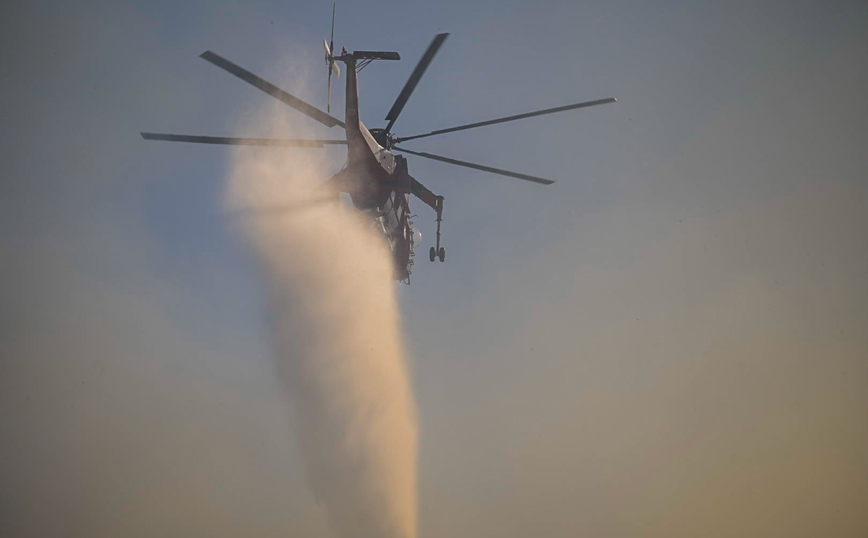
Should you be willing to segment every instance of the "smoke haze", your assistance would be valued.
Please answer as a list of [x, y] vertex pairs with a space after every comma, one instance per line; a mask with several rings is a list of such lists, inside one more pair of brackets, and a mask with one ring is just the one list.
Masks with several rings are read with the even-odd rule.
[[[397, 288], [419, 411], [419, 536], [424, 538], [633, 537], [868, 537], [868, 241], [868, 108], [860, 106], [868, 89], [868, 2], [762, 2], [503, 2], [371, 3], [338, 4], [336, 45], [401, 52], [402, 62], [374, 64], [361, 73], [362, 120], [377, 127], [433, 34], [453, 32], [397, 124], [403, 135], [607, 95], [620, 99], [612, 107], [420, 141], [418, 149], [559, 180], [545, 189], [421, 159], [410, 160], [410, 173], [447, 198], [446, 264], [418, 263], [411, 288]], [[284, 350], [316, 345], [317, 334], [297, 334], [334, 314], [305, 315], [307, 295], [279, 272], [309, 270], [312, 285], [337, 268], [304, 259], [326, 254], [279, 229], [309, 223], [332, 234], [319, 216], [280, 216], [272, 221], [227, 219], [225, 181], [240, 166], [225, 147], [141, 141], [139, 130], [225, 136], [268, 136], [269, 125], [312, 123], [291, 109], [245, 133], [232, 118], [256, 116], [271, 99], [196, 57], [210, 48], [291, 92], [305, 89], [290, 78], [299, 66], [311, 66], [313, 90], [298, 96], [324, 107], [325, 68], [321, 50], [299, 50], [295, 44], [320, 45], [331, 15], [331, 3], [220, 2], [197, 8], [172, 2], [0, 2], [0, 300], [0, 537], [64, 536], [342, 538], [325, 507], [328, 477], [318, 482], [302, 429], [287, 390], [303, 384]], [[244, 148], [252, 163], [268, 163], [278, 152], [326, 177], [318, 151]], [[253, 201], [267, 170], [238, 182], [230, 202]], [[281, 185], [262, 192], [284, 195], [293, 172], [276, 163]], [[416, 204], [428, 247], [434, 217]], [[339, 114], [344, 93], [336, 88], [332, 107]], [[343, 228], [334, 250], [345, 251]], [[320, 436], [340, 437], [337, 425]]]

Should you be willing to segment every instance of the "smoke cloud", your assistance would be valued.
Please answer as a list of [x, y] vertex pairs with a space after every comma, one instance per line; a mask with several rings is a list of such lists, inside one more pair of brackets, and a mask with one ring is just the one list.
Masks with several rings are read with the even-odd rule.
[[[315, 498], [325, 506], [332, 527], [341, 537], [414, 538], [417, 524], [417, 427], [414, 403], [402, 339], [390, 254], [384, 240], [373, 231], [370, 224], [354, 210], [337, 203], [323, 203], [312, 193], [315, 186], [331, 175], [320, 150], [283, 150], [239, 148], [234, 157], [234, 171], [229, 181], [228, 202], [232, 210], [238, 212], [243, 234], [255, 247], [268, 288], [273, 345], [297, 418], [307, 475]], [[280, 136], [316, 138], [314, 134], [280, 125]], [[275, 122], [275, 114], [257, 126]]]

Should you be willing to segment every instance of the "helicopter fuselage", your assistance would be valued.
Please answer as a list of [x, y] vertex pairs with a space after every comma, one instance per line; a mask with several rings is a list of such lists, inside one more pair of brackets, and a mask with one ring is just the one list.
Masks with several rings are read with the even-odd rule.
[[[415, 231], [410, 220], [410, 196], [412, 179], [408, 172], [405, 157], [390, 152], [361, 121], [359, 115], [359, 99], [356, 66], [356, 58], [347, 52], [334, 58], [346, 63], [346, 105], [345, 126], [348, 154], [346, 167], [331, 179], [334, 190], [348, 193], [355, 207], [371, 217], [373, 226], [384, 235], [390, 246], [397, 280], [408, 280], [413, 263]], [[386, 143], [384, 130], [374, 129], [375, 133]]]
[[548, 179], [406, 148], [403, 142], [615, 102], [615, 97], [577, 103], [445, 128], [410, 136], [393, 136], [391, 129], [439, 49], [449, 34], [440, 32], [431, 42], [414, 69], [385, 118], [388, 123], [383, 129], [368, 129], [360, 120], [357, 72], [374, 60], [400, 60], [398, 52], [366, 51], [342, 52], [340, 56], [333, 55], [333, 41], [324, 41], [326, 60], [329, 69], [327, 110], [330, 111], [332, 73], [341, 74], [336, 62], [346, 64], [345, 122], [340, 120], [296, 97], [255, 74], [209, 50], [200, 55], [203, 59], [328, 127], [339, 126], [345, 128], [345, 139], [290, 139], [211, 136], [142, 132], [141, 136], [147, 140], [252, 146], [271, 146], [321, 148], [327, 145], [347, 145], [347, 164], [319, 187], [327, 200], [338, 193], [347, 193], [358, 210], [369, 216], [371, 222], [388, 241], [394, 263], [395, 279], [409, 281], [418, 234], [412, 225], [409, 198], [411, 194], [436, 212], [435, 246], [429, 248], [429, 261], [445, 261], [445, 248], [441, 246], [441, 231], [444, 197], [436, 194], [409, 175], [405, 154], [493, 174], [545, 185], [555, 183]]

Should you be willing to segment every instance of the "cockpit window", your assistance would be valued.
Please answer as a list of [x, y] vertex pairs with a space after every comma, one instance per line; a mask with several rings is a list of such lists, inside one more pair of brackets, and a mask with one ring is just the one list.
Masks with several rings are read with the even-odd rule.
[[385, 130], [381, 129], [370, 129], [370, 133], [379, 145], [386, 148], [387, 143], [386, 138], [386, 134]]

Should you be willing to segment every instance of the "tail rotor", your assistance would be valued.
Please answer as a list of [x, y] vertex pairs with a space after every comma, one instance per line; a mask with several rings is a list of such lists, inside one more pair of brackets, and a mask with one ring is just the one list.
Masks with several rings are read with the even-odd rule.
[[324, 39], [325, 55], [325, 61], [328, 67], [328, 96], [327, 111], [330, 112], [331, 96], [331, 78], [333, 72], [338, 78], [340, 75], [340, 69], [337, 63], [334, 59], [333, 50], [334, 52], [334, 28], [336, 3], [333, 3], [333, 12], [331, 30], [331, 36], [328, 42]]

